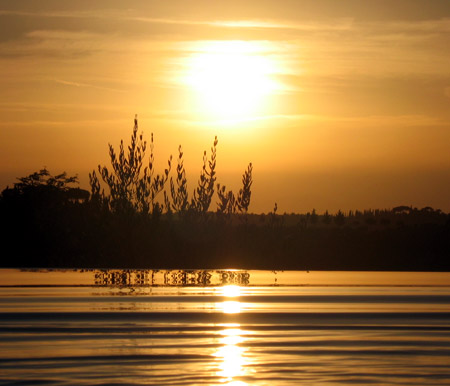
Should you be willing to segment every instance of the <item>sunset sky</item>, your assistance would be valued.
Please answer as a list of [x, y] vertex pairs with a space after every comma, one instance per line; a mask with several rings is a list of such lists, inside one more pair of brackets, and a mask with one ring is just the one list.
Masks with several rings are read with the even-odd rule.
[[450, 212], [450, 0], [362, 0], [152, 1], [69, 1], [51, 0], [29, 1], [0, 1], [0, 189], [13, 184], [16, 177], [24, 176], [45, 166], [53, 173], [65, 171], [78, 174], [83, 187], [88, 188], [88, 173], [98, 165], [108, 163], [108, 143], [118, 146], [121, 138], [129, 140], [135, 114], [147, 140], [154, 133], [157, 168], [163, 168], [170, 154], [176, 157], [179, 143], [183, 146], [190, 192], [194, 189], [202, 164], [202, 154], [218, 135], [218, 181], [237, 190], [243, 171], [251, 161], [254, 167], [251, 212], [268, 212], [278, 202], [279, 212], [329, 211], [376, 208], [391, 208], [398, 205], [430, 206]]

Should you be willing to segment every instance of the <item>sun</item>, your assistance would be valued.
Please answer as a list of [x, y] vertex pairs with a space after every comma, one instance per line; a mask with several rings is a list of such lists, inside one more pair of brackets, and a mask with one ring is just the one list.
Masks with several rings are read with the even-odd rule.
[[197, 110], [203, 115], [209, 118], [223, 120], [246, 120], [262, 113], [267, 99], [277, 89], [277, 83], [271, 78], [276, 69], [273, 61], [261, 43], [243, 41], [211, 41], [200, 44], [196, 47], [188, 58], [187, 65], [186, 82], [195, 93]]

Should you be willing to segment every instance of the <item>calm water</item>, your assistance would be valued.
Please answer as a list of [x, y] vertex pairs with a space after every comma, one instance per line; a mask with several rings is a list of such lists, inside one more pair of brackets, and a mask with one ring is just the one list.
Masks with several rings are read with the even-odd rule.
[[450, 273], [365, 273], [333, 272], [209, 271], [24, 271], [0, 269], [0, 384], [29, 385], [101, 385], [156, 384], [179, 385], [288, 385], [308, 384], [450, 385]]

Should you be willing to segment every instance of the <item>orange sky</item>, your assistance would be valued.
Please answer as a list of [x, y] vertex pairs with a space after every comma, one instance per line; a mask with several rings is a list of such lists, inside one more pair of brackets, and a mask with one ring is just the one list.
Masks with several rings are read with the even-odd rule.
[[87, 187], [87, 174], [99, 163], [108, 163], [107, 143], [117, 145], [122, 137], [128, 141], [135, 113], [147, 138], [154, 132], [157, 162], [162, 168], [170, 154], [176, 155], [178, 145], [183, 144], [189, 185], [192, 191], [201, 168], [202, 151], [210, 147], [215, 135], [219, 136], [218, 157], [218, 181], [236, 189], [249, 161], [254, 164], [254, 184], [251, 211], [268, 213], [276, 200], [280, 212], [319, 210], [390, 208], [398, 205], [431, 206], [450, 212], [450, 2], [446, 0], [408, 0], [365, 2], [357, 0], [225, 1], [87, 1], [67, 2], [45, 0], [12, 2], [0, 1], [0, 189], [13, 183], [14, 179], [46, 166], [53, 173], [78, 173], [83, 186]]

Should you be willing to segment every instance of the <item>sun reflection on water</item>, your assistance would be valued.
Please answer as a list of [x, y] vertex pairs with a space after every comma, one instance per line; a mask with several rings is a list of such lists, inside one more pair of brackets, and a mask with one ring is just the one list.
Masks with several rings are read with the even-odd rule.
[[239, 297], [241, 293], [241, 289], [239, 286], [233, 285], [222, 286], [222, 292], [224, 297]]
[[[246, 375], [245, 348], [241, 346], [244, 340], [242, 336], [242, 331], [237, 323], [224, 324], [224, 330], [221, 331], [220, 346], [215, 354], [216, 358], [220, 359], [220, 364], [216, 375], [222, 378], [222, 382], [227, 385], [242, 386], [248, 385], [240, 380], [234, 379]], [[221, 302], [216, 305], [224, 314], [236, 314], [241, 312], [241, 303], [238, 301], [241, 294], [241, 287], [234, 285], [221, 286], [222, 297], [234, 299], [232, 300], [226, 300]]]
[[228, 314], [236, 314], [241, 312], [241, 303], [237, 301], [225, 301], [219, 304], [221, 309], [222, 309], [222, 312]]
[[224, 313], [227, 314], [236, 314], [241, 312], [242, 305], [239, 301], [239, 297], [241, 293], [241, 287], [234, 285], [228, 285], [221, 287], [221, 292], [224, 298], [231, 298], [234, 300], [226, 300], [220, 303], [216, 303], [216, 307]]
[[239, 345], [245, 340], [242, 336], [242, 331], [239, 327], [241, 325], [227, 325], [230, 327], [225, 329], [220, 333], [222, 336], [220, 340], [221, 345], [215, 354], [216, 357], [221, 360], [216, 375], [222, 378], [222, 382], [228, 385], [239, 385], [243, 386], [247, 383], [233, 379], [237, 377], [244, 376], [246, 372], [245, 367], [246, 366], [244, 353], [245, 349]]

